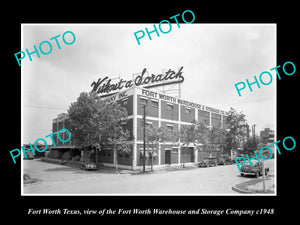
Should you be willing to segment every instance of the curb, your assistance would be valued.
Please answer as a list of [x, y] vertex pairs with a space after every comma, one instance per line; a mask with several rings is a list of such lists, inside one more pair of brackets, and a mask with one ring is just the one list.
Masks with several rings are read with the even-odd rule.
[[240, 193], [249, 194], [271, 194], [275, 192], [271, 190], [269, 190], [270, 188], [267, 189], [266, 192], [260, 192], [262, 191], [248, 189], [248, 186], [250, 186], [254, 183], [259, 183], [263, 181], [259, 178], [255, 178], [257, 179], [251, 181], [247, 181], [233, 185], [232, 187], [232, 191], [233, 190]]
[[256, 193], [245, 189], [243, 189], [236, 186], [239, 184], [232, 186], [232, 190], [233, 190], [240, 193], [247, 194], [252, 194]]
[[[60, 165], [72, 168], [79, 169], [80, 171], [81, 162], [75, 161], [65, 161], [63, 164], [61, 159], [54, 159], [45, 157], [41, 157], [41, 161], [43, 162]], [[103, 171], [107, 173], [124, 174], [128, 174], [133, 172], [129, 170], [118, 169], [118, 171], [116, 171], [116, 169], [111, 167], [99, 166], [97, 171], [99, 172]]]
[[128, 172], [131, 173], [133, 175], [145, 175], [149, 174], [164, 173], [178, 171], [190, 170], [194, 169], [198, 169], [200, 167], [194, 166], [187, 166], [185, 167], [167, 167], [158, 169], [154, 169], [151, 171], [152, 170], [147, 170], [144, 172], [141, 170], [136, 170], [133, 172]]
[[236, 185], [232, 186], [232, 190], [233, 190], [240, 193], [247, 194], [254, 194], [257, 192], [249, 190], [247, 187], [251, 184], [255, 183], [259, 183], [261, 179], [257, 178], [256, 179], [245, 181], [241, 183], [235, 184]]

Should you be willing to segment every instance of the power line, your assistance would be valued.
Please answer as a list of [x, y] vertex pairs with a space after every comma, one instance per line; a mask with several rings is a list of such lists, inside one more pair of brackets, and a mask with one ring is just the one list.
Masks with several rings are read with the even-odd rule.
[[53, 131], [50, 129], [45, 130], [47, 129], [43, 130], [22, 130], [25, 132], [38, 132], [49, 131]]
[[33, 108], [48, 109], [57, 109], [66, 110], [66, 107], [63, 108], [61, 107], [45, 106], [40, 106], [28, 105], [24, 105], [24, 107]]

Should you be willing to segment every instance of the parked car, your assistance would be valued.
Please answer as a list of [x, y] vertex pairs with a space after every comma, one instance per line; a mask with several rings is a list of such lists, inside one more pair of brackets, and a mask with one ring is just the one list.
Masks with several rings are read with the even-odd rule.
[[202, 160], [198, 162], [198, 167], [208, 167], [208, 164], [203, 160]]
[[222, 157], [218, 158], [218, 165], [228, 165], [232, 164], [232, 160], [230, 158], [226, 157]]
[[202, 159], [198, 164], [199, 167], [206, 167], [213, 166], [217, 166], [218, 162], [217, 158], [215, 157], [205, 157], [203, 161]]
[[81, 169], [84, 170], [96, 170], [98, 169], [97, 165], [93, 162], [89, 161], [85, 161], [81, 163]]
[[235, 164], [237, 160], [238, 163], [242, 163], [243, 161], [244, 160], [240, 158], [236, 160], [235, 158], [233, 161]]
[[[252, 167], [249, 162], [246, 162], [246, 163], [242, 165], [241, 170], [241, 176], [248, 175], [255, 175], [257, 177], [261, 176], [263, 171], [262, 164], [260, 163], [256, 160], [257, 161], [251, 161], [252, 165]], [[269, 171], [269, 167], [265, 167], [265, 175], [267, 175]]]

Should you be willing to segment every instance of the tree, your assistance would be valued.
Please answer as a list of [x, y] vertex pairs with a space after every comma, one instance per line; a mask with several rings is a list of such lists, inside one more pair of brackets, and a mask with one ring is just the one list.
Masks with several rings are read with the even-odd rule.
[[[72, 142], [76, 147], [81, 148], [86, 148], [91, 146], [100, 145], [107, 140], [109, 134], [112, 135], [112, 140], [117, 140], [124, 134], [114, 134], [115, 130], [114, 128], [118, 128], [122, 122], [127, 120], [127, 113], [126, 109], [122, 107], [118, 104], [114, 102], [107, 104], [98, 97], [96, 93], [86, 93], [81, 93], [76, 102], [71, 103], [71, 105], [68, 110], [68, 115], [69, 117], [65, 124], [72, 134]], [[100, 150], [101, 148], [97, 147], [96, 149]], [[96, 153], [96, 162], [97, 160], [97, 151]]]
[[225, 128], [223, 128], [221, 123], [220, 123], [216, 126], [209, 127], [205, 122], [198, 122], [196, 126], [197, 126], [197, 139], [200, 143], [204, 145], [206, 151], [210, 152], [214, 150], [219, 149], [221, 154], [225, 143], [226, 133], [227, 133]]
[[196, 129], [197, 133], [196, 135], [198, 142], [199, 142], [205, 146], [205, 147], [209, 145], [210, 144], [209, 137], [210, 127], [204, 122], [205, 123], [201, 122], [197, 122], [196, 126], [197, 130]]
[[[148, 126], [146, 126], [146, 140], [148, 148], [148, 154], [151, 159], [151, 171], [153, 171], [153, 160], [154, 156], [158, 154], [158, 151], [159, 143], [162, 143], [168, 140], [169, 138], [169, 134], [166, 128], [164, 127], [156, 127], [152, 125]], [[151, 147], [151, 151], [150, 149]]]
[[248, 139], [243, 145], [243, 153], [245, 154], [252, 155], [254, 151], [255, 151], [261, 148], [262, 146], [263, 148], [263, 144], [261, 143], [259, 143], [259, 138], [257, 135], [254, 139], [254, 137]]
[[75, 146], [79, 148], [83, 148], [88, 146], [92, 146], [95, 142], [96, 143], [100, 142], [100, 138], [103, 131], [102, 123], [104, 122], [101, 117], [104, 113], [105, 104], [101, 101], [99, 101], [97, 96], [92, 93], [86, 93], [81, 93], [76, 102], [71, 103], [71, 105], [68, 110], [68, 118], [66, 122], [66, 125], [70, 131], [72, 135], [72, 142]]
[[103, 116], [105, 121], [108, 121], [105, 126], [105, 134], [103, 134], [103, 141], [107, 140], [113, 147], [113, 148], [115, 167], [118, 172], [118, 157], [120, 152], [130, 153], [131, 151], [131, 147], [133, 143], [130, 139], [130, 132], [126, 129], [123, 128], [122, 124], [126, 123], [128, 119], [128, 116], [127, 111], [125, 108], [114, 102], [110, 103], [106, 106], [107, 113]]
[[131, 147], [133, 143], [134, 142], [130, 141], [130, 133], [128, 130], [124, 130], [121, 125], [117, 125], [113, 127], [112, 126], [109, 132], [107, 140], [113, 147], [114, 156], [114, 160], [116, 171], [118, 171], [118, 157], [120, 152], [130, 153], [131, 151]]
[[182, 125], [180, 129], [180, 140], [183, 144], [182, 148], [183, 158], [183, 167], [185, 167], [185, 160], [186, 162], [185, 155], [185, 148], [187, 149], [190, 143], [195, 143], [198, 131], [197, 132], [196, 121], [192, 121], [192, 125]]
[[235, 109], [231, 108], [227, 116], [226, 122], [229, 126], [229, 130], [226, 135], [225, 144], [225, 146], [224, 151], [229, 152], [233, 149], [237, 149], [235, 150], [241, 149], [241, 148], [243, 144], [246, 140], [247, 134], [247, 125], [245, 117], [245, 116], [246, 115], [241, 112], [238, 113]]

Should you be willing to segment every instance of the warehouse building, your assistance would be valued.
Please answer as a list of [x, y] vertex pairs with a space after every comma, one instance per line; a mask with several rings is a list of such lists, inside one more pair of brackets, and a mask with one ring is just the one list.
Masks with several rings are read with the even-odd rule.
[[[123, 125], [125, 129], [129, 130], [134, 140], [131, 153], [118, 152], [118, 168], [137, 170], [143, 168], [143, 124], [144, 106], [146, 114], [146, 124], [158, 127], [164, 127], [171, 132], [177, 129], [184, 125], [190, 125], [193, 120], [206, 123], [209, 126], [217, 126], [220, 124], [225, 127], [226, 116], [226, 112], [221, 110], [184, 100], [140, 87], [134, 86], [134, 87], [121, 91], [103, 99], [107, 103], [116, 101], [128, 111], [128, 119], [127, 123]], [[154, 168], [161, 168], [172, 165], [179, 166], [184, 162], [186, 165], [196, 163], [210, 155], [216, 155], [219, 149], [213, 149], [208, 152], [201, 143], [192, 143], [186, 146], [176, 140], [169, 140], [159, 144], [158, 151], [154, 154], [153, 163]], [[102, 165], [112, 167], [115, 165], [112, 146], [108, 145], [101, 145], [101, 152], [92, 151], [91, 157], [98, 160]], [[64, 120], [59, 120], [62, 115], [58, 118], [53, 120], [53, 127], [56, 130], [60, 128], [59, 122]], [[151, 164], [148, 153], [149, 146], [146, 146], [147, 165]], [[66, 143], [66, 148], [71, 143]], [[59, 149], [60, 143], [57, 147]]]
[[[134, 143], [131, 154], [119, 153], [118, 158], [118, 163], [120, 168], [135, 169], [141, 169], [143, 165], [143, 124], [144, 106], [146, 113], [146, 124], [161, 127], [165, 127], [171, 132], [176, 129], [180, 129], [181, 125], [190, 125], [193, 120], [204, 122], [209, 126], [216, 126], [220, 124], [225, 125], [226, 117], [226, 112], [221, 110], [194, 103], [147, 89], [139, 87], [134, 87], [115, 94], [104, 99], [107, 102], [116, 101], [128, 110], [128, 120], [125, 128], [129, 130], [134, 138]], [[187, 147], [175, 140], [169, 140], [159, 145], [159, 148], [153, 160], [154, 167], [163, 167], [171, 165], [180, 165], [183, 163], [196, 163], [205, 157], [209, 155], [200, 143], [192, 143]], [[103, 147], [99, 158], [102, 158], [105, 165], [110, 166], [114, 166], [114, 158], [110, 146]], [[215, 149], [214, 155], [217, 154], [218, 149]], [[150, 164], [149, 158], [146, 164]], [[145, 157], [148, 157], [147, 152]], [[148, 151], [149, 146], [146, 147]]]

